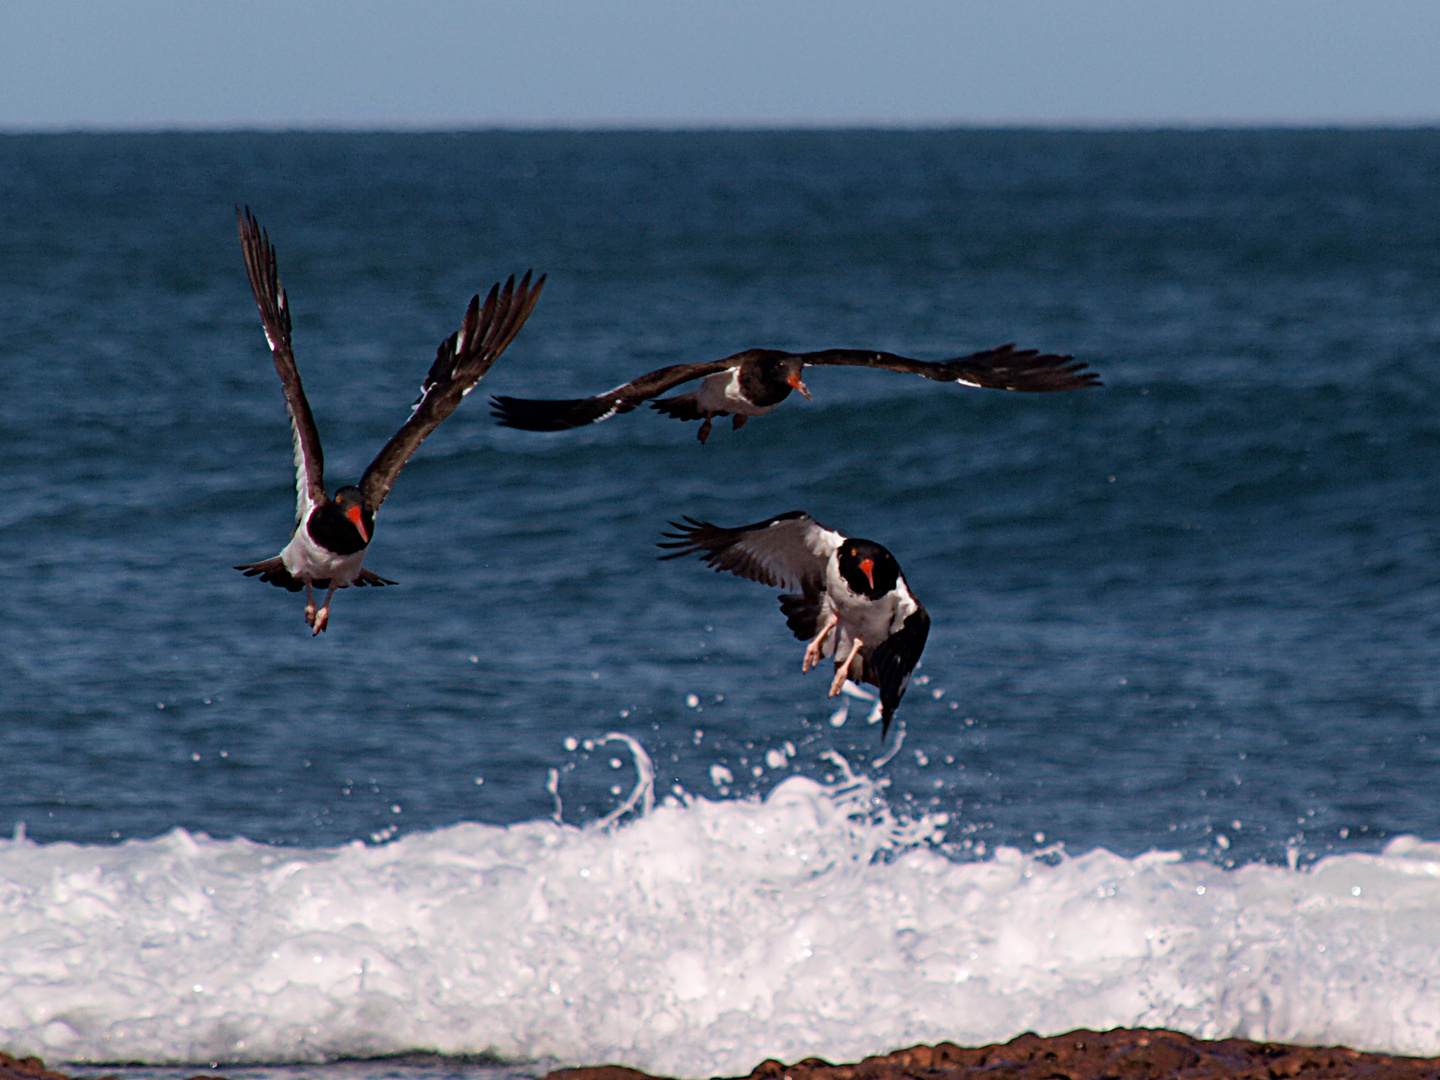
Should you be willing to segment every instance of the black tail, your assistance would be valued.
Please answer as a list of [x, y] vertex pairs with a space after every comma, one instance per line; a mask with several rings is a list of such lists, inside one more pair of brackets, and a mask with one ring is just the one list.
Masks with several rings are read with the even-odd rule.
[[395, 581], [384, 578], [363, 568], [351, 583], [352, 587], [364, 587], [368, 586], [379, 587], [399, 584]]
[[688, 393], [674, 397], [658, 399], [651, 402], [651, 407], [664, 414], [683, 421], [703, 420], [709, 415], [699, 409], [696, 393]]
[[259, 576], [262, 581], [295, 592], [301, 591], [305, 584], [293, 577], [285, 567], [280, 556], [275, 557], [252, 564], [236, 566], [235, 569], [242, 571], [247, 577]]

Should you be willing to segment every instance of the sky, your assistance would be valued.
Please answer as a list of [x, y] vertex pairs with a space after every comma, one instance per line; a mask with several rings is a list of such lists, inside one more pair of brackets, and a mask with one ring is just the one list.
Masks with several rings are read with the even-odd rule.
[[361, 0], [3, 0], [0, 4], [0, 131], [326, 128], [930, 126], [1404, 125], [1440, 123], [1440, 3], [1435, 0], [894, 0], [671, 0], [413, 0], [408, 3]]

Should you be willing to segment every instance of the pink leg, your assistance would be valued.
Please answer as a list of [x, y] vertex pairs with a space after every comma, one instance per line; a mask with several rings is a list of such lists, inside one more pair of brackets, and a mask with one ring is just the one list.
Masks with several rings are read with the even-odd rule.
[[305, 618], [307, 625], [313, 627], [315, 623], [317, 610], [314, 597], [313, 588], [308, 582], [306, 586], [307, 602], [305, 613]]
[[852, 646], [843, 664], [836, 664], [836, 672], [829, 693], [830, 697], [838, 696], [849, 675], [850, 666], [863, 645], [863, 640], [857, 637], [852, 642]]
[[823, 643], [825, 639], [838, 623], [838, 616], [832, 613], [827, 621], [807, 646], [802, 665], [802, 674], [817, 666], [822, 656]]

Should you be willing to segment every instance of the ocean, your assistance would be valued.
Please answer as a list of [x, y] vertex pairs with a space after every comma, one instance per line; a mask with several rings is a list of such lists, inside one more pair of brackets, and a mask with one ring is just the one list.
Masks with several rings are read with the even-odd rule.
[[[0, 567], [0, 1020], [0, 1048], [57, 1062], [259, 1067], [433, 1053], [399, 1072], [615, 1061], [684, 1076], [746, 1072], [763, 1057], [846, 1059], [911, 1043], [1126, 1025], [1440, 1055], [1440, 542], [1440, 130], [928, 131], [15, 135], [0, 137]], [[438, 342], [457, 328], [470, 295], [529, 267], [550, 277], [535, 313], [490, 374], [409, 463], [382, 511], [366, 566], [400, 585], [337, 594], [329, 632], [311, 640], [298, 598], [231, 569], [278, 552], [294, 509], [289, 425], [235, 239], [237, 203], [269, 229], [294, 317], [296, 357], [325, 442], [330, 486], [353, 481], [406, 415]], [[864, 700], [826, 698], [827, 675], [805, 676], [772, 589], [657, 554], [667, 522], [684, 514], [733, 526], [795, 509], [891, 548], [934, 625], [888, 747]], [[1005, 343], [1073, 354], [1102, 374], [1102, 390], [1010, 395], [855, 369], [811, 369], [813, 398], [711, 436], [646, 409], [571, 433], [535, 434], [496, 426], [487, 396], [584, 397], [666, 364], [716, 359], [746, 347], [883, 349], [934, 361]]]

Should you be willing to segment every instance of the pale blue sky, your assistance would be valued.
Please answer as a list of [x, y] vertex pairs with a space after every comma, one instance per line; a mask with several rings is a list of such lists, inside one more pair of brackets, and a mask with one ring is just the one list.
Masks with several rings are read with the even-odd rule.
[[992, 2], [756, 0], [705, 2], [543, 0], [378, 2], [325, 0], [3, 0], [0, 4], [0, 129], [280, 127], [693, 126], [1038, 124], [1059, 125], [1440, 123], [1440, 3], [1435, 0], [996, 0]]

